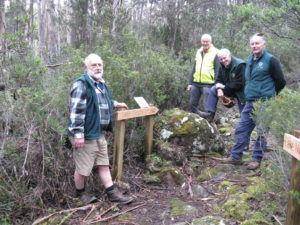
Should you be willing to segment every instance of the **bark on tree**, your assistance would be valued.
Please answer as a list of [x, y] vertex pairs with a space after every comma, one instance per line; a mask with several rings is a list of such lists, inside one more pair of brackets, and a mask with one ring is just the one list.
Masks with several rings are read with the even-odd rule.
[[81, 46], [80, 45], [89, 43], [88, 36], [87, 23], [88, 13], [88, 9], [89, 1], [84, 0], [80, 0], [76, 1], [72, 0], [74, 1], [71, 1], [72, 14], [71, 29], [71, 42], [73, 46], [77, 48]]
[[4, 40], [3, 35], [5, 32], [5, 15], [4, 0], [0, 0], [0, 52], [6, 51], [5, 50], [5, 44]]
[[58, 36], [59, 32], [57, 32], [57, 26], [56, 21], [58, 17], [57, 18], [57, 13], [56, 6], [53, 1], [50, 1], [49, 5], [49, 9], [46, 11], [48, 12], [47, 15], [49, 19], [46, 21], [48, 22], [47, 27], [48, 32], [47, 33], [47, 51], [49, 55], [50, 61], [55, 58], [59, 55], [59, 40]]
[[39, 23], [39, 54], [45, 61], [46, 57], [45, 55], [46, 51], [46, 23], [47, 25], [46, 19], [47, 1], [48, 0], [40, 0], [39, 3], [38, 11]]
[[33, 44], [33, 39], [31, 35], [33, 23], [34, 23], [34, 14], [33, 1], [35, 0], [30, 0], [29, 7], [29, 14], [30, 20], [28, 20], [28, 31], [27, 35], [29, 43], [32, 44]]
[[122, 4], [122, 0], [111, 0], [111, 4], [113, 17], [112, 19], [110, 33], [113, 36], [117, 35], [116, 34], [117, 23], [120, 7], [121, 9]]

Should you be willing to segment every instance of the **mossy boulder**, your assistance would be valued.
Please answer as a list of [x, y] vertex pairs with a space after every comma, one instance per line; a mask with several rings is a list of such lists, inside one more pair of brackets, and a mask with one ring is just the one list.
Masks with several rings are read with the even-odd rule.
[[[224, 143], [216, 128], [207, 121], [196, 114], [187, 112], [176, 108], [174, 109], [164, 111], [160, 116], [156, 117], [154, 128], [154, 136], [157, 150], [159, 154], [173, 161], [183, 160], [185, 154], [212, 154], [216, 153], [223, 154], [224, 148]], [[178, 153], [183, 152], [184, 154]]]
[[161, 184], [165, 184], [163, 185], [170, 186], [181, 185], [184, 181], [184, 176], [180, 170], [176, 169], [176, 167], [172, 166], [172, 162], [170, 161], [163, 161], [161, 158], [154, 154], [150, 155], [152, 156], [147, 157], [146, 161], [147, 163], [147, 167], [144, 179], [146, 183]]

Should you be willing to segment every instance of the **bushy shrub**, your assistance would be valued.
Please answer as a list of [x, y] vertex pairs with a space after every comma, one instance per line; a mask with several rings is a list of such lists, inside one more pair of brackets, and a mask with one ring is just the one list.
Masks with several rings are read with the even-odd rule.
[[278, 96], [266, 102], [259, 102], [255, 103], [255, 108], [260, 110], [254, 111], [254, 118], [259, 126], [262, 127], [268, 137], [274, 139], [277, 147], [276, 150], [269, 153], [269, 161], [262, 168], [262, 174], [266, 179], [266, 184], [273, 193], [277, 193], [274, 199], [280, 207], [279, 213], [284, 216], [286, 212], [286, 205], [289, 187], [289, 181], [291, 162], [291, 156], [282, 149], [284, 133], [294, 134], [294, 130], [299, 129], [300, 117], [298, 116], [300, 108], [300, 88], [293, 90], [286, 88]]
[[281, 144], [283, 141], [283, 137], [284, 133], [288, 133], [293, 134], [295, 129], [299, 129], [300, 119], [298, 115], [300, 108], [300, 88], [297, 90], [293, 90], [286, 88], [279, 95], [268, 101], [264, 102], [260, 101], [255, 104], [255, 108], [259, 109], [263, 108], [265, 110], [261, 110], [254, 112], [254, 118], [256, 122], [263, 130], [268, 131], [277, 137]]

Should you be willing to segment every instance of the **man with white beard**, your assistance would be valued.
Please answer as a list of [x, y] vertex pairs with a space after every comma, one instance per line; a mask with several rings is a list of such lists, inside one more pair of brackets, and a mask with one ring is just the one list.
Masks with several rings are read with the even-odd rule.
[[68, 131], [73, 147], [73, 156], [75, 163], [75, 168], [74, 178], [77, 195], [84, 204], [88, 204], [97, 201], [96, 197], [87, 193], [85, 185], [85, 177], [89, 176], [94, 166], [98, 168], [98, 175], [104, 186], [109, 200], [113, 202], [129, 203], [133, 201], [133, 197], [124, 196], [113, 183], [109, 167], [109, 160], [107, 150], [107, 143], [103, 132], [113, 130], [113, 116], [112, 111], [113, 107], [129, 109], [125, 103], [120, 103], [111, 99], [110, 93], [103, 78], [103, 62], [99, 55], [91, 54], [85, 58], [84, 62], [86, 70], [83, 75], [76, 80], [73, 84], [71, 90], [69, 106], [70, 113]]

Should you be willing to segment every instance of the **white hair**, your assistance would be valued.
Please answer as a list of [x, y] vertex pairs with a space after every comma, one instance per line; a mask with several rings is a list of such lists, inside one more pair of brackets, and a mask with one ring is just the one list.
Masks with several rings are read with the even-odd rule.
[[219, 56], [217, 57], [224, 56], [231, 56], [231, 53], [228, 49], [224, 48], [220, 50], [219, 50], [217, 54]]
[[253, 38], [258, 37], [261, 41], [262, 39], [263, 43], [266, 43], [266, 36], [265, 38], [264, 34], [260, 33], [256, 33], [250, 37], [250, 42], [251, 42]]
[[210, 34], [204, 34], [201, 36], [201, 40], [206, 39], [210, 39], [208, 40], [212, 41], [212, 38]]
[[103, 62], [100, 56], [99, 56], [96, 54], [92, 53], [90, 54], [85, 58], [84, 62], [85, 66], [89, 66], [90, 65], [94, 62], [101, 62], [101, 63]]

